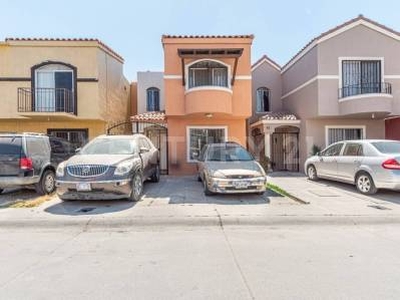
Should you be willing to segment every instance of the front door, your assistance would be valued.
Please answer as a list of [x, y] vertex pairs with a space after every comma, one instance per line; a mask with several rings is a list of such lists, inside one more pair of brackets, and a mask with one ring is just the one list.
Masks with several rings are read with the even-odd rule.
[[271, 156], [272, 167], [274, 171], [284, 171], [299, 172], [299, 150], [298, 143], [299, 145], [298, 137], [298, 133], [286, 132], [276, 132], [272, 134], [272, 158]]

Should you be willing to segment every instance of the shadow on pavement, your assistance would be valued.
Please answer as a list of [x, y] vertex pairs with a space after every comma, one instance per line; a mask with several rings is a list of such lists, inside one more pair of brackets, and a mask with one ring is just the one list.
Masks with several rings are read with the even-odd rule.
[[69, 215], [73, 216], [84, 215], [94, 215], [112, 213], [129, 209], [135, 206], [136, 202], [131, 202], [127, 200], [93, 201], [75, 201], [71, 201], [59, 202], [51, 206], [47, 207], [44, 211], [51, 214], [58, 215]]

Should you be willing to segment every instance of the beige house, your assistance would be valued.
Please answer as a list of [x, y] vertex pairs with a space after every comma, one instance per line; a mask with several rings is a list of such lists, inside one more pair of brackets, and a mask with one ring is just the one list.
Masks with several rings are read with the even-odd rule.
[[268, 157], [274, 170], [302, 171], [304, 161], [316, 147], [322, 148], [334, 142], [345, 139], [376, 138], [385, 138], [385, 119], [391, 116], [400, 114], [400, 34], [361, 15], [315, 38], [300, 51], [282, 68], [267, 57], [262, 58], [252, 66], [253, 94], [253, 114], [249, 124], [250, 148], [259, 158]]
[[93, 39], [14, 39], [10, 38], [0, 43], [0, 98], [2, 105], [0, 112], [0, 132], [41, 132], [67, 138], [78, 145], [82, 144], [100, 134], [104, 134], [108, 128], [117, 123], [127, 121], [130, 114], [129, 100], [130, 86], [123, 74], [123, 58], [99, 40]]

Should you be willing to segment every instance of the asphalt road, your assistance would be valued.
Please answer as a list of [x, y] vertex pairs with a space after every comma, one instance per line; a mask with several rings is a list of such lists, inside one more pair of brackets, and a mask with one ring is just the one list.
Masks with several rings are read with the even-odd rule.
[[57, 228], [39, 228], [0, 229], [0, 299], [400, 299], [400, 256], [397, 251], [400, 240], [399, 225], [358, 225], [334, 226], [330, 225], [257, 227], [221, 226], [201, 228], [180, 226], [154, 227], [139, 227], [133, 230], [105, 228], [82, 229], [77, 227]]

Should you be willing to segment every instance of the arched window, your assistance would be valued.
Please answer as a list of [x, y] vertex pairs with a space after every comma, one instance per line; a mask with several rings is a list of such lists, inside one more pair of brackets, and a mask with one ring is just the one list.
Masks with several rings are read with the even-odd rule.
[[228, 70], [226, 66], [220, 63], [213, 61], [200, 61], [190, 66], [188, 74], [189, 78], [189, 88], [197, 87], [202, 86], [211, 86], [228, 87]]
[[76, 81], [76, 69], [74, 66], [60, 62], [45, 62], [32, 67], [34, 95], [34, 107], [35, 111], [46, 112], [76, 112], [76, 98], [74, 93]]
[[147, 111], [159, 111], [160, 109], [160, 91], [158, 88], [152, 87], [147, 89]]
[[256, 112], [266, 112], [270, 111], [270, 91], [268, 88], [262, 87], [260, 88], [258, 88], [256, 92]]

